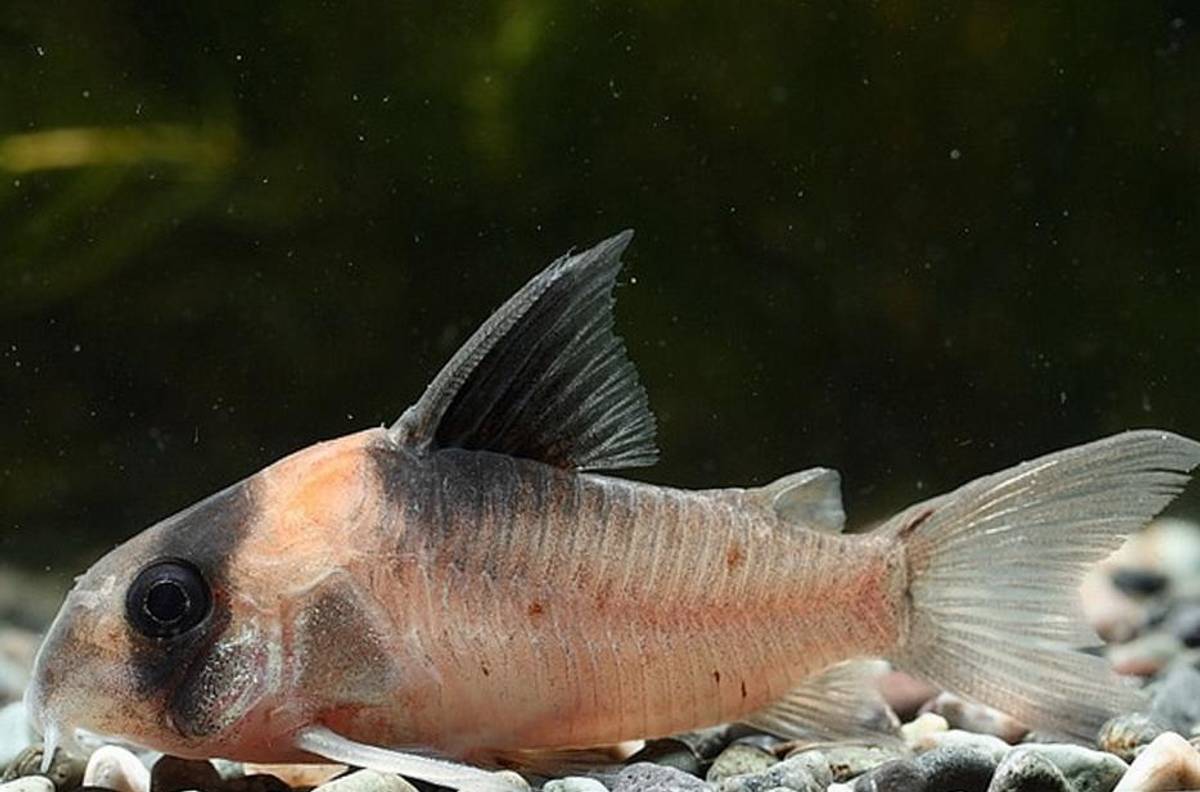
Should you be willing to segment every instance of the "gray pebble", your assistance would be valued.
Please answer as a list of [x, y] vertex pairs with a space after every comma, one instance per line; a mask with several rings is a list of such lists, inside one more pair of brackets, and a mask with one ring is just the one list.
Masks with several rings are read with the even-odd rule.
[[695, 748], [691, 747], [685, 740], [672, 738], [664, 738], [650, 741], [628, 761], [632, 763], [644, 761], [675, 768], [695, 776], [701, 776], [702, 761]]
[[1027, 749], [1018, 749], [1013, 751], [999, 764], [986, 792], [1074, 792], [1067, 780], [1055, 765], [1035, 751]]
[[920, 740], [917, 747], [917, 751], [936, 749], [951, 748], [974, 749], [992, 758], [994, 765], [998, 764], [1011, 748], [1006, 742], [992, 735], [977, 734], [960, 730], [949, 731], [927, 735]]
[[366, 769], [356, 771], [318, 786], [313, 792], [417, 792], [416, 788], [398, 775], [381, 773], [373, 770]]
[[718, 792], [767, 792], [773, 789], [782, 788], [798, 792], [825, 792], [831, 776], [828, 766], [821, 755], [813, 756], [814, 751], [807, 754], [790, 757], [786, 760], [775, 764], [761, 773], [736, 776], [722, 780], [717, 786]]
[[1187, 663], [1176, 663], [1168, 670], [1154, 694], [1150, 717], [1172, 730], [1188, 736], [1196, 726], [1200, 724], [1200, 670]]
[[829, 760], [823, 751], [814, 749], [791, 755], [769, 772], [782, 772], [789, 768], [796, 767], [802, 768], [823, 788], [834, 783], [834, 775], [831, 769]]
[[607, 788], [599, 781], [593, 778], [574, 776], [548, 781], [542, 788], [543, 792], [608, 792]]
[[1019, 750], [1033, 752], [1051, 762], [1062, 774], [1075, 792], [1111, 792], [1128, 769], [1128, 764], [1112, 754], [1093, 750], [1075, 745], [1058, 743], [1056, 744], [1041, 744], [1022, 746]]
[[640, 761], [625, 768], [617, 777], [613, 792], [709, 792], [714, 788], [706, 782], [694, 776], [673, 768]]
[[955, 790], [962, 792], [985, 792], [999, 763], [997, 759], [980, 749], [960, 746], [943, 746], [916, 757], [914, 762], [924, 775], [928, 792], [948, 792]]
[[1165, 731], [1162, 725], [1148, 715], [1140, 713], [1132, 713], [1112, 718], [1101, 727], [1097, 740], [1100, 749], [1114, 755], [1127, 762], [1133, 761], [1140, 749], [1151, 742]]
[[189, 790], [213, 790], [222, 786], [222, 779], [218, 771], [210, 762], [202, 760], [190, 760], [169, 756], [163, 756], [151, 767], [151, 792], [185, 792]]
[[823, 748], [822, 752], [830, 768], [834, 781], [847, 781], [883, 764], [903, 757], [898, 750], [883, 746], [871, 746], [847, 744]]
[[20, 778], [0, 784], [0, 792], [55, 792], [54, 784], [47, 777], [34, 775]]
[[901, 759], [888, 762], [859, 777], [853, 787], [854, 792], [924, 792], [926, 785], [926, 779], [922, 770], [913, 760]]
[[715, 758], [732, 740], [742, 727], [730, 724], [723, 725], [674, 735], [667, 740], [685, 744], [696, 756], [706, 760]]
[[763, 749], [747, 743], [734, 743], [719, 754], [708, 771], [706, 778], [709, 782], [715, 782], [735, 776], [760, 773], [779, 761], [773, 754]]

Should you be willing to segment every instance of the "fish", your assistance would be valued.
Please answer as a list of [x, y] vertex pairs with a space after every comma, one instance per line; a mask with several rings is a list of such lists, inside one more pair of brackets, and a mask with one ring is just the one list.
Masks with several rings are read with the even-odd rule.
[[133, 536], [101, 557], [73, 585], [41, 645], [25, 700], [34, 726], [44, 735], [47, 763], [58, 745], [70, 749], [81, 729], [179, 756], [277, 763], [329, 761], [393, 772], [461, 790], [512, 790], [521, 785], [498, 767], [521, 767], [734, 721], [786, 738], [838, 739], [888, 731], [863, 715], [878, 710], [873, 675], [883, 662], [1048, 732], [1087, 741], [1111, 715], [1145, 707], [1144, 695], [1087, 648], [1099, 641], [1081, 617], [1077, 586], [1086, 569], [1161, 511], [1185, 487], [1200, 458], [1200, 443], [1168, 431], [1140, 428], [1033, 459], [902, 510], [871, 531], [846, 533], [839, 473], [816, 466], [759, 486], [689, 490], [613, 475], [657, 461], [656, 424], [647, 395], [614, 324], [615, 287], [632, 231], [556, 259], [513, 295], [468, 339], [397, 421], [306, 447]]

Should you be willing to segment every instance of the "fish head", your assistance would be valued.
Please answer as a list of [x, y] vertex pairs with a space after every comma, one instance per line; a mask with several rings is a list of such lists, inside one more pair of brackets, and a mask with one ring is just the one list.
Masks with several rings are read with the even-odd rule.
[[105, 555], [75, 581], [38, 652], [26, 701], [32, 722], [45, 735], [48, 751], [54, 742], [70, 747], [77, 727], [183, 756], [206, 752], [216, 737], [245, 722], [247, 713], [269, 692], [273, 682], [269, 611], [236, 585], [230, 569], [234, 546], [253, 524], [253, 479], [245, 480], [150, 528]]
[[341, 567], [352, 543], [342, 529], [354, 523], [369, 469], [363, 449], [382, 429], [316, 445], [301, 451], [151, 527], [107, 553], [74, 583], [38, 652], [25, 702], [32, 721], [50, 744], [71, 745], [77, 728], [177, 755], [193, 757], [275, 755], [280, 751], [265, 744], [304, 724], [288, 721], [292, 714], [284, 635], [293, 607], [313, 585]]

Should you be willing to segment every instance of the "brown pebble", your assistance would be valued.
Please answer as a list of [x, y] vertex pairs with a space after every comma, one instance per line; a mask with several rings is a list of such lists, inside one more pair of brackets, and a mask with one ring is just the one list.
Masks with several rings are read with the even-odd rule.
[[1151, 742], [1164, 732], [1164, 728], [1144, 713], [1130, 713], [1112, 718], [1102, 726], [1097, 738], [1098, 747], [1102, 750], [1115, 755], [1127, 762], [1132, 762], [1141, 748]]
[[34, 745], [24, 749], [6, 766], [0, 778], [0, 783], [31, 775], [45, 775], [54, 783], [56, 789], [76, 789], [82, 782], [87, 760], [69, 755], [60, 750], [56, 752], [48, 772], [43, 774], [41, 768], [43, 749], [42, 745]]

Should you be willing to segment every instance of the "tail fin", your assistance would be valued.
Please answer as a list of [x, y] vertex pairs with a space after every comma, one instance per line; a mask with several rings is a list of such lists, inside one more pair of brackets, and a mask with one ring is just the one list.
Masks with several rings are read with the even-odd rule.
[[909, 610], [900, 643], [890, 658], [899, 666], [945, 688], [1011, 714], [1029, 726], [1091, 741], [1107, 718], [1142, 707], [1142, 695], [1121, 680], [1103, 659], [1074, 650], [1100, 641], [1082, 619], [1077, 585], [1088, 566], [1116, 548], [1125, 536], [1141, 527], [1181, 492], [1200, 459], [1200, 443], [1164, 431], [1131, 431], [1059, 452], [974, 481], [949, 494], [912, 507], [891, 519], [883, 530], [893, 530], [903, 544], [908, 574]]

